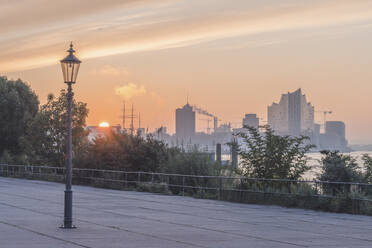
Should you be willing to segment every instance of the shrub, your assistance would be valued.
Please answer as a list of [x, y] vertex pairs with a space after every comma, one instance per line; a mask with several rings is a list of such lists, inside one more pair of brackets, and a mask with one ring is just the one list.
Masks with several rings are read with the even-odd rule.
[[337, 182], [360, 182], [362, 179], [362, 174], [359, 169], [360, 169], [355, 159], [350, 156], [351, 155], [346, 155], [342, 154], [337, 151], [320, 151], [323, 156], [321, 160], [321, 166], [322, 172], [318, 175], [318, 179], [322, 181]]
[[260, 133], [258, 129], [253, 127], [245, 127], [247, 131], [238, 133], [237, 136], [242, 139], [243, 145], [238, 148], [240, 157], [241, 158], [242, 174], [247, 177], [251, 177], [271, 179], [290, 179], [297, 180], [310, 168], [307, 164], [308, 159], [306, 155], [314, 146], [307, 143], [308, 137], [304, 136], [297, 137], [287, 136], [282, 136], [275, 134], [273, 130], [268, 126], [263, 126], [264, 129], [264, 133]]
[[363, 154], [362, 159], [364, 166], [364, 171], [365, 169], [364, 176], [364, 181], [367, 183], [372, 183], [372, 157], [367, 154]]

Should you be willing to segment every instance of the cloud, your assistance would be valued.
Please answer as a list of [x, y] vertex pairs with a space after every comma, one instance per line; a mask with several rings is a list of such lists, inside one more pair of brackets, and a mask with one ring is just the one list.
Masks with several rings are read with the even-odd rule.
[[130, 83], [123, 86], [117, 87], [115, 89], [115, 94], [119, 96], [125, 100], [129, 100], [135, 97], [141, 96], [146, 94], [147, 92], [147, 91], [143, 85], [140, 86], [132, 83]]
[[[51, 3], [45, 0], [21, 0], [22, 4], [12, 1], [6, 1], [5, 7], [0, 10], [0, 67], [4, 72], [21, 70], [55, 64], [63, 56], [67, 41], [72, 40], [77, 41], [77, 48], [82, 60], [112, 55], [143, 51], [148, 51], [188, 46], [210, 41], [240, 36], [292, 30], [313, 30], [336, 25], [344, 27], [357, 23], [362, 24], [372, 21], [372, 1], [364, 0], [355, 1], [345, 0], [315, 0], [311, 1], [275, 0], [260, 1], [256, 0], [234, 0], [234, 4], [225, 0], [152, 1], [148, 0], [129, 0], [125, 1], [113, 0], [103, 1], [95, 0], [78, 2], [70, 0], [61, 4]], [[18, 18], [11, 18], [15, 12]], [[65, 11], [72, 7], [73, 12]], [[34, 11], [29, 11], [31, 5]]]
[[165, 98], [161, 96], [157, 93], [153, 91], [146, 89], [146, 87], [142, 85], [138, 85], [133, 83], [130, 83], [125, 85], [116, 87], [114, 90], [116, 95], [120, 96], [123, 100], [129, 101], [130, 100], [138, 102], [136, 103], [141, 103], [145, 109], [149, 108], [156, 109], [160, 109], [164, 107], [167, 103]]
[[7, 25], [2, 25], [2, 32], [14, 34], [15, 30], [28, 32], [35, 27], [39, 28], [42, 27], [51, 27], [53, 23], [58, 27], [69, 26], [74, 23], [83, 21], [88, 17], [114, 9], [140, 7], [144, 4], [155, 1], [158, 2], [162, 0], [104, 0], [106, 1], [98, 0], [67, 0], [61, 1], [39, 0], [19, 0], [15, 1], [11, 0], [1, 0], [0, 17], [0, 23], [7, 23]]

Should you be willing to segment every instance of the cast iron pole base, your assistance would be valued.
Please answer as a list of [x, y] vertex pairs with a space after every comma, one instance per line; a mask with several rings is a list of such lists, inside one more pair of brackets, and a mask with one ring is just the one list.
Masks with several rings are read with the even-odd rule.
[[70, 229], [76, 228], [72, 223], [72, 190], [65, 190], [65, 200], [64, 217], [64, 224], [59, 228]]

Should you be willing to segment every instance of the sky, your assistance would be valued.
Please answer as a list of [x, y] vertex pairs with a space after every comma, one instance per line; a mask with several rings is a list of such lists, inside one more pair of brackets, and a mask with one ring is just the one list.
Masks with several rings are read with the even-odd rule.
[[[74, 90], [77, 100], [88, 103], [89, 112], [88, 125], [96, 125], [104, 120], [112, 124], [121, 123], [122, 107], [124, 100], [128, 109], [133, 103], [136, 116], [140, 114], [142, 127], [152, 129], [165, 125], [171, 133], [175, 128], [175, 108], [183, 106], [188, 98], [190, 102], [216, 115], [224, 122], [232, 122], [233, 127], [239, 125], [245, 113], [257, 113], [264, 123], [267, 118], [267, 106], [280, 100], [281, 94], [301, 88], [317, 111], [332, 110], [326, 119], [345, 121], [348, 141], [353, 144], [363, 144], [372, 143], [372, 49], [372, 0], [165, 0], [70, 0], [60, 1], [38, 0], [0, 0], [0, 74], [13, 79], [20, 78], [30, 84], [43, 104], [49, 92], [57, 95], [64, 86], [59, 62], [66, 54], [69, 43], [73, 41], [77, 56], [83, 61]], [[201, 116], [197, 118], [198, 130], [206, 130], [205, 117]], [[322, 113], [316, 112], [316, 120], [322, 123]]]

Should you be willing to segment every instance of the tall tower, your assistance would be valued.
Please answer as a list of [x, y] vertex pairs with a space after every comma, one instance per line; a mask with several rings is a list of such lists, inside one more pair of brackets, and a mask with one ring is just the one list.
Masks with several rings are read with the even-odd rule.
[[196, 121], [195, 120], [195, 113], [193, 110], [192, 106], [190, 106], [188, 102], [186, 105], [185, 105], [181, 108], [176, 109], [176, 136], [180, 138], [185, 140], [190, 138], [194, 136], [195, 134]]
[[123, 101], [123, 108], [122, 123], [122, 129], [125, 130], [125, 122], [126, 118], [125, 105], [125, 101]]
[[301, 89], [298, 89], [298, 90], [292, 93], [288, 93], [288, 133], [291, 135], [295, 136], [299, 136], [301, 133], [301, 117], [302, 109], [301, 98], [302, 96]]
[[132, 103], [131, 113], [130, 117], [131, 119], [131, 123], [130, 130], [132, 136], [134, 133], [134, 117], [135, 119], [134, 112], [134, 107]]
[[268, 107], [268, 123], [270, 127], [280, 134], [298, 136], [304, 132], [314, 131], [314, 108], [312, 104], [306, 100], [306, 96], [302, 94], [301, 88], [294, 92], [286, 94], [282, 94], [281, 98], [279, 103], [274, 103]]

